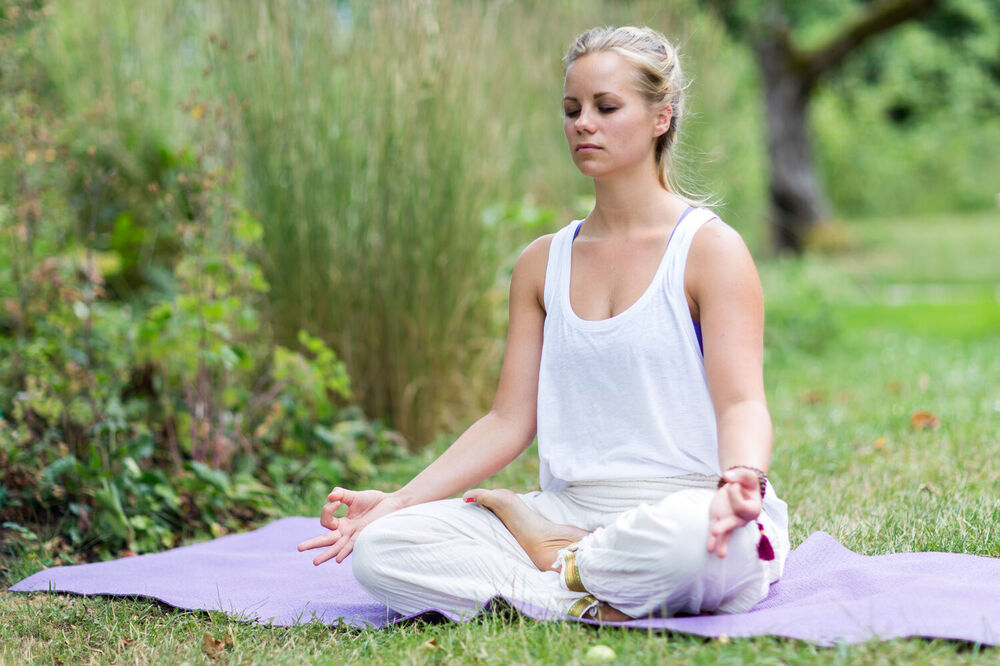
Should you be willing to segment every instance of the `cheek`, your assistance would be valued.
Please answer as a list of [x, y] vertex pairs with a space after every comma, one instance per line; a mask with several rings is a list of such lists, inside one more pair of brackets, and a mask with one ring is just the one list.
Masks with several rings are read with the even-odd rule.
[[630, 118], [622, 116], [608, 124], [607, 129], [609, 136], [613, 136], [622, 146], [638, 149], [646, 149], [652, 142], [651, 129], [638, 118]]

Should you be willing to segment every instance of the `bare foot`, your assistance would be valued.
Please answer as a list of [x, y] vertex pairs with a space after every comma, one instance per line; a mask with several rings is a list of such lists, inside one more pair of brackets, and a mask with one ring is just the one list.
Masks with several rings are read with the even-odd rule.
[[604, 602], [600, 602], [597, 607], [597, 619], [604, 622], [623, 622], [633, 620], [634, 618], [628, 615]]
[[557, 524], [544, 518], [532, 510], [512, 491], [504, 489], [491, 490], [481, 489], [472, 489], [463, 495], [467, 502], [473, 501], [490, 510], [501, 520], [529, 556], [538, 569], [545, 571], [550, 570], [559, 551], [579, 541], [590, 533], [582, 529], [569, 525]]

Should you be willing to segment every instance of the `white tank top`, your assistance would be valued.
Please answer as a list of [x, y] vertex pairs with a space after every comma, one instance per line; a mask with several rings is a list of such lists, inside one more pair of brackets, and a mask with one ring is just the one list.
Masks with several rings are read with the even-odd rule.
[[570, 278], [572, 245], [579, 222], [573, 221], [555, 234], [550, 245], [544, 288], [545, 319], [537, 404], [541, 489], [558, 490], [575, 481], [656, 478], [694, 473], [719, 474], [715, 415], [706, 380], [703, 358], [685, 294], [684, 277], [687, 256], [695, 233], [707, 221], [716, 217], [710, 210], [690, 208], [673, 230], [651, 284], [633, 305], [608, 320], [583, 320], [570, 306]]

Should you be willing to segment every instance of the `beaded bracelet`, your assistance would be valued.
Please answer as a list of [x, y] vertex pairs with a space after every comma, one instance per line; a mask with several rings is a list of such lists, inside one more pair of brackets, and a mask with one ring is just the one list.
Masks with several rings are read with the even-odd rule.
[[[767, 474], [762, 470], [755, 467], [744, 465], [733, 465], [726, 470], [727, 472], [737, 468], [751, 470], [757, 475], [759, 482], [759, 487], [762, 500], [765, 494], [767, 482]], [[716, 488], [722, 488], [727, 482], [721, 475]]]

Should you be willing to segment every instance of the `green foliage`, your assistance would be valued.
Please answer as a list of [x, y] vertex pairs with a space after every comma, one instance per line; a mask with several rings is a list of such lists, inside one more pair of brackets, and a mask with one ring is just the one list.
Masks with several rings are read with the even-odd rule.
[[955, 210], [981, 210], [995, 206], [1000, 159], [994, 147], [1000, 140], [1000, 50], [1000, 25], [979, 2], [951, 3], [952, 7], [970, 5], [983, 11], [968, 13], [977, 19], [967, 34], [944, 35], [931, 24], [910, 24], [879, 40], [852, 59], [817, 99], [813, 114], [819, 146], [818, 156], [831, 197], [840, 212], [854, 217], [878, 210], [909, 214]]
[[[992, 0], [945, 0], [919, 18], [881, 35], [851, 53], [840, 68], [824, 77], [812, 103], [810, 120], [816, 139], [816, 159], [826, 191], [839, 215], [849, 216], [917, 214], [955, 210], [984, 210], [995, 206], [1000, 155], [994, 148], [1000, 140], [1000, 5]], [[749, 43], [761, 38], [764, 28], [775, 23], [789, 28], [793, 44], [807, 52], [825, 45], [872, 3], [861, 0], [827, 0], [808, 2], [789, 0], [752, 0], [737, 2], [702, 1], [719, 18], [738, 41]]]
[[[269, 288], [257, 261], [262, 254], [263, 226], [240, 204], [232, 175], [234, 165], [223, 114], [212, 114], [194, 127], [182, 161], [164, 161], [185, 167], [167, 184], [149, 183], [138, 203], [131, 197], [138, 189], [116, 149], [75, 151], [78, 118], [58, 120], [63, 107], [40, 86], [37, 65], [28, 57], [42, 12], [26, 2], [19, 30], [1, 34], [0, 123], [11, 131], [0, 145], [0, 201], [16, 202], [0, 209], [0, 517], [4, 527], [0, 548], [13, 553], [29, 551], [49, 561], [159, 550], [192, 538], [222, 535], [309, 499], [316, 507], [332, 485], [366, 483], [378, 466], [401, 456], [404, 442], [350, 405], [352, 396], [346, 367], [324, 341], [301, 332], [295, 346], [279, 346], [261, 313]], [[151, 260], [165, 276], [158, 287], [127, 303], [106, 277]], [[154, 261], [145, 236], [170, 228], [174, 250]], [[101, 222], [105, 210], [118, 211], [110, 227]], [[5, 159], [13, 149], [24, 159]]]

